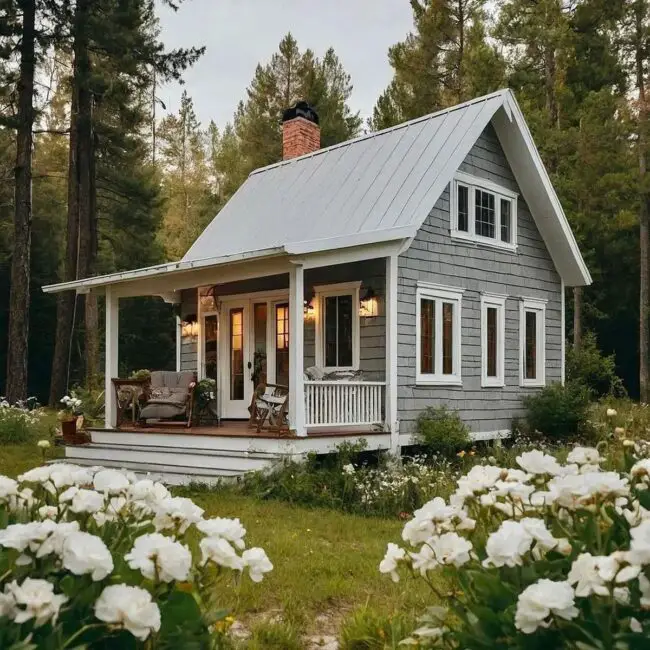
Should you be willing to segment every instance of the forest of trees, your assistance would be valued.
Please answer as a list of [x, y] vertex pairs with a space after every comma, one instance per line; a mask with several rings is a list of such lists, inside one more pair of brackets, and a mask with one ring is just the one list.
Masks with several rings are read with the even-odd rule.
[[[393, 77], [365, 124], [351, 103], [352, 81], [332, 48], [319, 56], [288, 34], [266, 61], [260, 62], [229, 124], [199, 124], [190, 94], [183, 91], [178, 111], [168, 114], [155, 93], [162, 83], [179, 79], [202, 56], [203, 47], [168, 51], [160, 39], [154, 0], [0, 0], [0, 393], [13, 401], [32, 394], [53, 403], [73, 384], [99, 385], [102, 365], [102, 303], [92, 296], [44, 295], [40, 288], [46, 284], [178, 259], [253, 169], [281, 159], [281, 111], [299, 99], [308, 100], [319, 112], [324, 147], [370, 130], [382, 129], [503, 87], [514, 89], [594, 279], [593, 286], [567, 294], [567, 334], [576, 347], [588, 331], [594, 332], [602, 351], [616, 354], [617, 367], [630, 393], [649, 401], [649, 329], [650, 113], [645, 89], [650, 65], [650, 0], [404, 0], [405, 10], [413, 12], [413, 30], [388, 50]], [[121, 312], [120, 364], [123, 372], [144, 367], [169, 367], [175, 360], [172, 307], [155, 298], [126, 300]], [[164, 0], [168, 6], [183, 11], [180, 1]]]

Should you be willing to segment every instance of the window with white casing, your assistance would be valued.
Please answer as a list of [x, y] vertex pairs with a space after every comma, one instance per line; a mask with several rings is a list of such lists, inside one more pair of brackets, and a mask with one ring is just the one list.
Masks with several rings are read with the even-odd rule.
[[450, 208], [452, 237], [515, 251], [517, 243], [517, 194], [490, 181], [458, 172], [451, 184]]
[[545, 368], [546, 364], [545, 353], [545, 344], [546, 332], [545, 323], [546, 301], [536, 299], [520, 298], [520, 385], [525, 386], [545, 386]]
[[482, 370], [481, 379], [481, 387], [504, 387], [505, 332], [505, 312], [506, 296], [484, 293], [481, 297], [481, 366]]
[[435, 285], [422, 282], [418, 284], [416, 295], [416, 383], [424, 385], [461, 385], [461, 337], [462, 289]]
[[360, 282], [345, 283], [314, 287], [317, 310], [317, 319], [315, 325], [315, 339], [316, 365], [329, 370], [355, 370], [359, 368], [360, 356], [360, 331], [359, 302]]

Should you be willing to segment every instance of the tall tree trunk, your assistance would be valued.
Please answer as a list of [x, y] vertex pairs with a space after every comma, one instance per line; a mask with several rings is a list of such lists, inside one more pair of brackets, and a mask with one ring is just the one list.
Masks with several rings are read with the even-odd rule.
[[32, 213], [32, 162], [34, 109], [33, 104], [35, 64], [35, 19], [36, 11], [35, 0], [23, 0], [20, 4], [22, 12], [21, 58], [18, 85], [18, 123], [16, 145], [14, 233], [11, 273], [8, 338], [6, 394], [11, 403], [27, 397], [29, 309], [30, 301], [30, 260]]
[[[86, 383], [89, 390], [98, 388], [99, 368], [99, 316], [97, 296], [93, 291], [85, 295], [85, 333]], [[90, 190], [89, 202], [90, 222], [89, 258], [88, 265], [88, 275], [94, 274], [98, 249], [98, 239], [96, 205], [96, 168], [95, 159], [97, 147], [97, 136], [93, 129], [92, 138], [92, 145], [89, 170]]]
[[582, 287], [574, 287], [573, 292], [574, 304], [573, 327], [573, 347], [575, 351], [579, 351], [582, 344]]
[[646, 9], [646, 2], [640, 1], [635, 4], [635, 54], [636, 82], [639, 103], [638, 110], [638, 155], [640, 199], [639, 219], [640, 235], [640, 280], [639, 303], [639, 363], [640, 401], [648, 403], [650, 384], [648, 370], [648, 355], [649, 333], [648, 313], [649, 289], [648, 263], [649, 249], [649, 206], [650, 198], [646, 189], [647, 155], [646, 149], [647, 143], [646, 133], [648, 116], [646, 103], [644, 69], [645, 45], [645, 32], [644, 25]]
[[[64, 281], [71, 281], [79, 278], [79, 177], [80, 165], [78, 148], [79, 144], [79, 115], [81, 76], [78, 68], [82, 62], [82, 53], [87, 50], [86, 33], [86, 3], [80, 0], [77, 4], [75, 15], [74, 34], [74, 56], [68, 169], [68, 202], [66, 236], [66, 254], [64, 266]], [[50, 389], [49, 404], [55, 405], [68, 388], [70, 359], [72, 348], [72, 338], [75, 325], [76, 305], [77, 299], [75, 293], [66, 291], [57, 295], [57, 320]]]

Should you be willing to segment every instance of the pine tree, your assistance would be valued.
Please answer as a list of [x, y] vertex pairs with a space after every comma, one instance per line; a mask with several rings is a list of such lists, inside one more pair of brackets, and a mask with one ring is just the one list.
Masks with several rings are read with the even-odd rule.
[[406, 38], [389, 49], [389, 61], [394, 70], [393, 80], [377, 101], [370, 124], [373, 129], [385, 128], [495, 90], [503, 85], [504, 61], [493, 46], [488, 43], [485, 26], [487, 17], [484, 8], [485, 0], [411, 0], [415, 29]]

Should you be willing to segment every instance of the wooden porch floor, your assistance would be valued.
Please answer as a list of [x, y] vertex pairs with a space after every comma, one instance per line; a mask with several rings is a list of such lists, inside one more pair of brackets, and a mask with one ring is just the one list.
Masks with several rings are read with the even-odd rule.
[[[221, 426], [211, 425], [203, 425], [188, 427], [181, 423], [168, 422], [161, 424], [153, 424], [145, 426], [140, 426], [129, 423], [124, 423], [117, 429], [121, 432], [147, 434], [188, 434], [186, 435], [229, 437], [284, 439], [297, 438], [289, 433], [280, 434], [263, 430], [259, 433], [253, 428], [248, 428], [248, 421], [223, 421]], [[357, 436], [368, 434], [390, 434], [380, 430], [375, 430], [371, 427], [349, 427], [345, 428], [334, 427], [308, 428], [307, 438], [323, 438]], [[106, 429], [94, 426], [91, 430], [106, 431]]]

